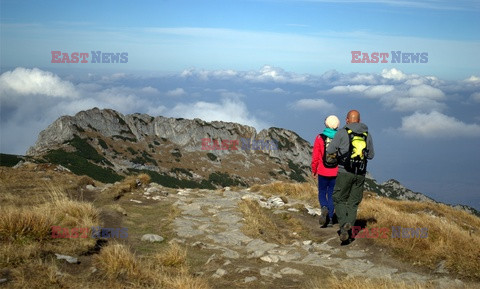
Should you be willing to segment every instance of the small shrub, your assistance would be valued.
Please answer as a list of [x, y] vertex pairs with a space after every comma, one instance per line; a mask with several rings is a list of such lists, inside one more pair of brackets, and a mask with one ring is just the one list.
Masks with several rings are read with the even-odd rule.
[[155, 261], [156, 261], [163, 266], [174, 267], [178, 267], [185, 266], [186, 264], [187, 249], [181, 247], [176, 243], [172, 243], [166, 251], [167, 252], [160, 252], [154, 255], [154, 257]]
[[127, 149], [132, 155], [136, 155], [137, 153], [138, 152], [133, 149], [134, 148], [128, 147]]
[[207, 157], [212, 161], [216, 161], [217, 160], [217, 156], [215, 154], [211, 153], [207, 153]]
[[93, 262], [94, 266], [98, 269], [101, 275], [108, 279], [128, 279], [133, 277], [137, 277], [141, 274], [140, 269], [140, 265], [136, 259], [135, 255], [124, 245], [120, 244], [110, 244], [101, 249], [100, 253], [94, 257]]
[[182, 173], [190, 177], [193, 177], [193, 175], [189, 170], [182, 168], [173, 168], [172, 167], [171, 172], [177, 173], [175, 174]]
[[7, 154], [0, 153], [0, 166], [4, 166], [11, 167], [15, 166], [18, 162], [22, 160], [22, 159], [20, 156]]
[[108, 145], [106, 143], [103, 139], [98, 139], [98, 141], [100, 145], [103, 149], [108, 149]]
[[179, 149], [174, 149], [172, 153], [171, 151], [171, 155], [172, 155], [177, 158], [181, 158], [182, 156], [182, 155]]
[[223, 187], [230, 186], [247, 186], [247, 184], [241, 180], [231, 177], [228, 173], [215, 172], [210, 174], [208, 180], [210, 183], [219, 185]]
[[110, 169], [100, 167], [90, 162], [85, 158], [77, 154], [77, 152], [67, 152], [61, 149], [49, 151], [45, 156], [45, 159], [52, 163], [59, 164], [69, 169], [74, 173], [78, 175], [85, 175], [89, 176], [94, 179], [106, 183], [113, 183], [122, 179], [122, 177]]
[[11, 240], [24, 240], [39, 241], [51, 238], [50, 232], [53, 221], [52, 217], [43, 211], [36, 208], [29, 208], [21, 209], [10, 207], [6, 208], [2, 208], [2, 214], [0, 214], [0, 239], [4, 241]]

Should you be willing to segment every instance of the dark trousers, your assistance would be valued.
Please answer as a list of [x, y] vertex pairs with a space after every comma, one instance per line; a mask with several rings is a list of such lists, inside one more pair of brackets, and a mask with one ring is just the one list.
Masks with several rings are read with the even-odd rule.
[[336, 184], [333, 193], [333, 199], [336, 212], [338, 219], [339, 225], [342, 226], [346, 223], [349, 223], [353, 226], [356, 220], [357, 213], [358, 207], [363, 197], [363, 191], [365, 176], [361, 175], [356, 175], [351, 173], [345, 172], [339, 172], [336, 180]]
[[332, 198], [334, 187], [335, 187], [336, 177], [327, 177], [318, 175], [318, 197], [320, 205], [320, 208], [324, 206], [328, 208], [328, 213], [331, 220], [333, 217], [334, 211], [334, 207], [333, 196]]

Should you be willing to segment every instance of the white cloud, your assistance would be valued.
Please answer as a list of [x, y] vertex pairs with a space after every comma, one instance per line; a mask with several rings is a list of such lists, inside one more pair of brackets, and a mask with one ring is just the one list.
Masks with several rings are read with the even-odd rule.
[[284, 94], [288, 92], [281, 88], [276, 87], [278, 88], [270, 89], [263, 89], [259, 90], [262, 92], [269, 93], [280, 94]]
[[41, 70], [37, 68], [29, 69], [19, 67], [14, 70], [5, 72], [0, 77], [0, 91], [2, 96], [15, 94], [20, 95], [37, 95], [39, 94], [53, 97], [66, 98], [74, 98], [78, 96], [78, 93], [74, 86], [71, 82], [62, 80], [56, 75], [50, 72]]
[[327, 91], [330, 93], [342, 94], [355, 93], [362, 93], [368, 97], [378, 97], [386, 94], [391, 92], [396, 88], [392, 85], [372, 85], [372, 86], [360, 84], [361, 85], [352, 85], [340, 86], [336, 86]]
[[383, 78], [400, 81], [403, 80], [405, 80], [407, 77], [408, 76], [401, 71], [396, 69], [397, 68], [393, 68], [391, 69], [383, 69], [381, 74]]
[[248, 80], [264, 82], [265, 81], [269, 81], [285, 83], [289, 82], [290, 83], [302, 83], [307, 81], [308, 77], [304, 75], [300, 75], [293, 73], [287, 72], [281, 68], [276, 67], [268, 65], [264, 65], [259, 71], [252, 71], [246, 74], [244, 78]]
[[269, 65], [265, 65], [257, 71], [242, 72], [234, 70], [198, 70], [191, 68], [183, 71], [180, 75], [183, 77], [197, 77], [202, 80], [227, 79], [234, 79], [245, 80], [255, 82], [264, 82], [293, 83], [304, 83], [309, 80], [309, 76], [305, 75], [300, 75], [295, 73], [287, 72], [281, 68]]
[[102, 76], [102, 78], [101, 79], [106, 82], [110, 82], [115, 81], [126, 78], [127, 76], [127, 74], [123, 73], [114, 73], [114, 74], [106, 76]]
[[405, 84], [413, 86], [418, 85], [424, 84], [424, 79], [420, 78], [416, 78], [414, 79], [410, 79], [405, 82]]
[[440, 111], [444, 109], [446, 105], [435, 100], [426, 97], [422, 98], [418, 98], [405, 96], [398, 94], [393, 94], [382, 98], [381, 101], [383, 103], [388, 107], [390, 107], [394, 110], [403, 112], [426, 111], [430, 112], [431, 111]]
[[326, 93], [349, 95], [360, 95], [369, 98], [377, 98], [384, 106], [397, 111], [407, 112], [424, 111], [422, 112], [439, 111], [445, 109], [446, 104], [442, 102], [446, 100], [446, 95], [440, 87], [449, 87], [441, 85], [444, 83], [437, 78], [432, 76], [421, 76], [413, 74], [406, 74], [396, 68], [384, 69], [381, 74], [382, 79], [379, 82], [384, 84], [370, 85], [365, 84], [344, 85], [343, 83], [351, 83], [353, 79], [358, 80], [358, 75], [362, 75], [366, 82], [372, 82], [376, 77], [367, 77], [368, 74], [355, 74], [347, 75], [335, 73], [334, 77], [336, 83], [341, 83], [343, 85], [337, 85], [326, 91]]
[[466, 82], [476, 84], [480, 84], [480, 77], [472, 75], [472, 76], [467, 79], [463, 80]]
[[156, 106], [154, 107], [152, 106], [148, 107], [146, 112], [148, 115], [156, 117], [157, 116], [163, 115], [167, 110], [167, 108], [165, 106], [161, 105], [160, 106]]
[[216, 79], [228, 79], [233, 78], [239, 75], [239, 72], [236, 71], [231, 69], [227, 70], [198, 70], [198, 71], [194, 68], [191, 68], [183, 70], [180, 76], [185, 78], [190, 77], [197, 77], [203, 80], [208, 80], [213, 78]]
[[350, 80], [354, 83], [358, 83], [371, 84], [375, 84], [377, 80], [376, 79], [374, 75], [370, 74], [357, 74]]
[[391, 92], [395, 90], [395, 87], [392, 85], [374, 85], [376, 86], [372, 86], [365, 90], [364, 92], [366, 96], [375, 97], [381, 96]]
[[140, 90], [143, 92], [151, 94], [155, 94], [159, 92], [156, 88], [149, 86], [148, 87], [144, 87]]
[[326, 101], [323, 99], [300, 99], [292, 105], [293, 108], [299, 110], [314, 110], [331, 111], [335, 109], [335, 105]]
[[269, 126], [265, 123], [257, 119], [250, 114], [245, 104], [239, 100], [223, 98], [220, 103], [216, 103], [200, 101], [198, 102], [186, 104], [177, 104], [174, 108], [167, 112], [167, 115], [173, 117], [179, 117], [192, 119], [195, 118], [199, 118], [206, 121], [217, 121], [234, 122], [255, 127], [258, 131]]
[[409, 96], [416, 98], [427, 98], [435, 100], [443, 100], [445, 99], [445, 95], [440, 89], [427, 85], [424, 84], [420, 85], [411, 87], [408, 91]]
[[467, 124], [453, 117], [445, 115], [439, 112], [434, 111], [427, 114], [418, 112], [412, 115], [402, 118], [402, 126], [398, 129], [406, 134], [412, 136], [419, 136], [431, 138], [454, 137], [480, 137], [480, 124]]
[[169, 96], [173, 96], [173, 97], [185, 95], [186, 93], [184, 89], [182, 88], [175, 88], [177, 89], [169, 90], [166, 94]]
[[327, 91], [331, 93], [339, 93], [337, 94], [344, 93], [356, 93], [363, 92], [370, 87], [366, 85], [344, 85], [342, 86], [336, 86]]
[[273, 89], [272, 92], [277, 93], [285, 93], [286, 91], [282, 89], [277, 87], [278, 88]]

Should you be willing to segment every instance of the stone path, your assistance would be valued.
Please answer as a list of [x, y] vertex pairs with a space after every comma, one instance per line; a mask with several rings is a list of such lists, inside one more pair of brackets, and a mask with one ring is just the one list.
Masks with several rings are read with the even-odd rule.
[[[299, 288], [307, 280], [316, 276], [311, 272], [326, 271], [338, 276], [361, 276], [367, 278], [389, 278], [400, 281], [415, 281], [419, 282], [434, 281], [439, 288], [446, 288], [463, 283], [459, 280], [452, 279], [447, 276], [431, 275], [407, 271], [404, 266], [395, 266], [374, 262], [379, 258], [372, 258], [376, 254], [382, 254], [372, 250], [355, 248], [352, 244], [348, 246], [340, 246], [338, 236], [334, 234], [322, 242], [317, 242], [310, 240], [294, 240], [289, 244], [285, 245], [269, 243], [259, 239], [253, 239], [245, 235], [241, 230], [244, 220], [242, 214], [238, 209], [238, 204], [242, 199], [255, 199], [263, 206], [280, 212], [297, 213], [289, 204], [284, 204], [279, 197], [266, 200], [259, 194], [247, 191], [237, 192], [228, 189], [224, 191], [198, 190], [181, 189], [167, 196], [175, 201], [174, 205], [180, 209], [181, 213], [174, 221], [174, 225], [177, 238], [173, 240], [191, 247], [196, 250], [202, 250], [211, 255], [202, 268], [196, 268], [197, 274], [220, 281], [227, 276], [237, 284], [260, 284], [267, 285], [273, 282], [289, 282], [289, 288]], [[149, 194], [148, 198], [155, 197]], [[223, 288], [220, 284], [217, 288]]]

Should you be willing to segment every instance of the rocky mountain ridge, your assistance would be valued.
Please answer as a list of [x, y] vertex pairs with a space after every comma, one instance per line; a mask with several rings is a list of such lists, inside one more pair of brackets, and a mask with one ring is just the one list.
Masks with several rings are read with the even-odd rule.
[[[155, 182], [171, 187], [196, 188], [212, 188], [226, 186], [244, 186], [281, 180], [304, 182], [309, 179], [312, 146], [294, 132], [279, 128], [264, 129], [257, 133], [255, 128], [235, 123], [216, 121], [208, 122], [198, 119], [169, 118], [160, 116], [154, 117], [144, 114], [134, 114], [124, 115], [114, 110], [93, 108], [89, 110], [79, 112], [74, 116], [62, 116], [40, 133], [37, 142], [26, 152], [29, 159], [45, 161], [62, 165], [77, 174], [85, 174], [103, 182], [115, 182], [127, 175], [142, 172], [148, 173]], [[365, 189], [393, 199], [434, 202], [434, 200], [420, 193], [411, 191], [393, 179], [380, 184], [368, 173]], [[478, 211], [471, 207], [457, 204], [457, 208], [479, 215]], [[237, 145], [233, 147], [230, 143], [221, 148], [222, 140], [237, 141]], [[209, 139], [211, 150], [205, 150], [205, 143], [201, 144], [204, 139]], [[259, 140], [264, 141], [257, 146], [251, 144]], [[268, 142], [275, 146], [261, 146]], [[213, 141], [218, 141], [218, 147], [213, 146]], [[251, 141], [247, 146], [246, 140]]]
[[[27, 152], [27, 156], [38, 158], [61, 164], [75, 172], [74, 163], [81, 162], [90, 177], [97, 178], [94, 174], [88, 173], [89, 169], [101, 170], [114, 181], [119, 176], [142, 170], [153, 172], [161, 176], [200, 182], [212, 175], [226, 177], [232, 180], [228, 185], [252, 184], [281, 179], [303, 181], [310, 173], [311, 145], [292, 131], [278, 128], [271, 128], [258, 132], [252, 127], [233, 123], [217, 121], [208, 122], [198, 119], [191, 120], [178, 118], [154, 117], [144, 114], [136, 114], [124, 115], [113, 110], [95, 108], [86, 111], [82, 111], [73, 116], [62, 116], [41, 132], [37, 141]], [[210, 143], [219, 142], [219, 146], [205, 146], [205, 139]], [[275, 145], [266, 147], [266, 143]]]

